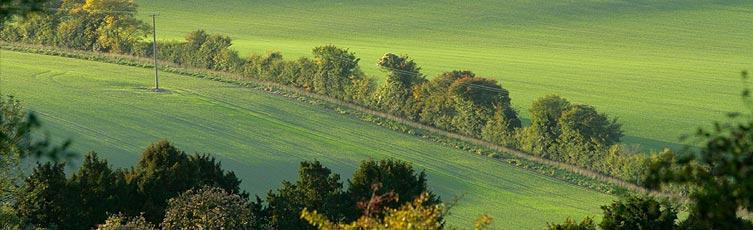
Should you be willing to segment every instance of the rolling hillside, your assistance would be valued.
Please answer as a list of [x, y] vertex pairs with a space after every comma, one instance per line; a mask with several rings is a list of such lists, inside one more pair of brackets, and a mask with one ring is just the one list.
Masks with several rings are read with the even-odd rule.
[[541, 228], [548, 222], [560, 222], [566, 217], [594, 216], [601, 212], [598, 207], [614, 198], [466, 152], [440, 146], [426, 140], [399, 133], [342, 115], [308, 103], [275, 96], [234, 85], [171, 74], [162, 74], [162, 85], [170, 91], [159, 94], [148, 91], [153, 79], [151, 70], [65, 58], [21, 53], [3, 50], [0, 56], [0, 86], [3, 92], [20, 97], [29, 108], [40, 113], [46, 129], [54, 136], [72, 138], [75, 150], [82, 152], [94, 150], [119, 167], [133, 165], [143, 148], [161, 138], [170, 139], [179, 147], [189, 152], [207, 152], [216, 154], [227, 168], [233, 170], [243, 181], [242, 188], [254, 194], [264, 195], [269, 189], [277, 188], [281, 180], [295, 178], [298, 161], [317, 159], [347, 179], [360, 160], [392, 157], [413, 162], [416, 167], [427, 170], [431, 187], [447, 200], [464, 195], [448, 221], [454, 226], [468, 226], [480, 213], [487, 213], [495, 217], [495, 228]]
[[692, 132], [698, 125], [721, 119], [726, 112], [738, 110], [740, 86], [739, 71], [753, 68], [753, 44], [749, 35], [753, 33], [753, 2], [740, 0], [720, 1], [655, 1], [651, 0], [621, 1], [616, 0], [568, 1], [520, 0], [504, 1], [351, 1], [334, 3], [329, 1], [258, 1], [140, 0], [141, 17], [147, 19], [146, 12], [159, 10], [158, 33], [161, 39], [181, 39], [189, 31], [200, 29], [231, 36], [235, 41], [235, 48], [242, 54], [272, 50], [281, 51], [289, 58], [309, 55], [311, 48], [325, 44], [332, 44], [349, 48], [362, 58], [362, 67], [371, 75], [383, 77], [374, 64], [385, 51], [412, 55], [430, 77], [440, 72], [458, 69], [470, 69], [481, 75], [498, 79], [503, 86], [511, 91], [514, 105], [526, 116], [528, 107], [535, 98], [551, 94], [559, 94], [579, 103], [589, 104], [621, 120], [627, 133], [626, 143], [638, 143], [653, 148], [680, 143], [677, 137]]

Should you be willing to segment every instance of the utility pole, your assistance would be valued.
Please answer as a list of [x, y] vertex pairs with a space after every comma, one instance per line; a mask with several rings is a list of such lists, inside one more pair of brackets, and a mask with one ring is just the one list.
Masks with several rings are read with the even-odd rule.
[[155, 91], [160, 91], [159, 84], [158, 64], [157, 49], [156, 28], [156, 18], [159, 14], [159, 12], [157, 12], [150, 14], [153, 20], [153, 54], [154, 62], [155, 82]]

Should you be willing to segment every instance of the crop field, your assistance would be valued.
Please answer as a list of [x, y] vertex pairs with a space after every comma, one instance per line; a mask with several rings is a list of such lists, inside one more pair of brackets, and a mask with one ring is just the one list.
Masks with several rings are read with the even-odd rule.
[[374, 62], [386, 52], [408, 54], [420, 64], [429, 78], [441, 72], [459, 69], [474, 70], [478, 75], [495, 78], [510, 91], [513, 103], [527, 118], [527, 108], [535, 98], [551, 94], [558, 94], [578, 103], [588, 104], [619, 119], [624, 125], [626, 143], [638, 143], [649, 149], [681, 143], [677, 137], [690, 133], [699, 125], [722, 119], [726, 112], [742, 110], [738, 95], [742, 89], [739, 71], [753, 68], [753, 43], [750, 36], [753, 32], [753, 2], [745, 0], [717, 1], [655, 1], [651, 0], [621, 1], [616, 0], [578, 1], [513, 0], [509, 1], [346, 1], [334, 3], [327, 1], [260, 1], [140, 0], [140, 17], [146, 20], [148, 12], [159, 11], [157, 30], [160, 39], [177, 40], [192, 30], [200, 29], [227, 35], [234, 39], [234, 48], [244, 55], [275, 50], [290, 58], [308, 56], [312, 47], [328, 44], [349, 48], [362, 58], [361, 66], [369, 74], [381, 78], [384, 74], [377, 69]]
[[225, 167], [236, 172], [243, 181], [242, 187], [253, 194], [264, 195], [270, 189], [277, 188], [282, 179], [295, 179], [298, 162], [317, 159], [347, 179], [361, 160], [392, 157], [409, 161], [429, 174], [429, 185], [449, 202], [454, 196], [463, 196], [448, 222], [456, 226], [468, 226], [479, 214], [487, 213], [495, 217], [495, 228], [541, 228], [548, 222], [560, 222], [566, 217], [596, 216], [600, 213], [599, 206], [608, 203], [613, 197], [585, 189], [467, 152], [444, 147], [423, 139], [400, 133], [349, 117], [306, 102], [293, 100], [229, 84], [164, 73], [161, 80], [168, 93], [154, 93], [149, 90], [153, 81], [151, 69], [123, 66], [67, 58], [3, 51], [0, 60], [2, 92], [20, 97], [26, 106], [40, 114], [46, 130], [55, 137], [68, 137], [74, 141], [73, 149], [81, 153], [93, 150], [101, 154], [115, 166], [123, 167], [133, 165], [142, 149], [161, 138], [172, 140], [179, 147], [190, 153], [209, 152], [220, 158]]

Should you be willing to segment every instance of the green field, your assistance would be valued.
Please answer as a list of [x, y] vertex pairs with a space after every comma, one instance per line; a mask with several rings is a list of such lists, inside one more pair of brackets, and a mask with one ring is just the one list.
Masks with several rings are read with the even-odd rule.
[[480, 75], [499, 79], [502, 85], [510, 90], [514, 105], [527, 117], [527, 108], [535, 98], [550, 94], [559, 94], [579, 103], [590, 104], [622, 121], [627, 134], [626, 143], [639, 143], [652, 148], [679, 143], [678, 136], [690, 133], [699, 125], [722, 119], [726, 112], [739, 110], [741, 104], [738, 95], [741, 90], [740, 71], [753, 68], [753, 43], [750, 36], [753, 32], [753, 1], [745, 0], [719, 1], [693, 0], [606, 0], [572, 1], [528, 0], [493, 1], [443, 1], [431, 0], [409, 1], [261, 1], [139, 0], [142, 19], [150, 11], [159, 11], [157, 31], [161, 39], [181, 40], [188, 31], [199, 29], [228, 35], [234, 39], [235, 47], [243, 55], [253, 52], [261, 53], [271, 50], [281, 51], [290, 58], [309, 55], [311, 48], [326, 44], [348, 47], [362, 58], [362, 67], [370, 74], [381, 78], [383, 74], [376, 69], [375, 62], [385, 52], [410, 54], [431, 77], [440, 72], [458, 69], [470, 69]]
[[578, 187], [467, 152], [444, 147], [420, 138], [396, 132], [325, 109], [321, 106], [263, 93], [235, 85], [164, 73], [161, 83], [170, 93], [151, 93], [152, 73], [150, 69], [7, 51], [3, 50], [0, 59], [0, 86], [4, 93], [17, 96], [31, 109], [41, 114], [46, 129], [55, 136], [74, 139], [74, 150], [81, 152], [96, 150], [120, 168], [134, 164], [141, 150], [158, 139], [167, 138], [188, 152], [214, 152], [226, 167], [236, 172], [243, 181], [242, 187], [250, 192], [262, 195], [270, 189], [278, 187], [282, 179], [295, 179], [298, 161], [317, 159], [347, 179], [360, 160], [392, 157], [412, 162], [419, 168], [427, 171], [431, 188], [448, 200], [457, 195], [465, 195], [449, 219], [452, 225], [467, 226], [481, 213], [488, 213], [495, 217], [495, 228], [525, 228], [542, 227], [548, 222], [559, 222], [568, 216], [579, 218], [600, 213], [599, 206], [609, 202], [613, 197]]

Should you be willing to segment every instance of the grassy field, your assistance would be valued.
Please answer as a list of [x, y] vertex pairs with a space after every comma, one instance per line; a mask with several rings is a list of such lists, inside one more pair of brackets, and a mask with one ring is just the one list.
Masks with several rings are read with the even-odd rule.
[[369, 74], [382, 77], [374, 63], [385, 52], [410, 54], [431, 77], [440, 72], [458, 69], [470, 69], [481, 75], [498, 79], [504, 87], [510, 89], [513, 102], [527, 118], [527, 108], [535, 98], [551, 94], [559, 94], [576, 102], [594, 105], [600, 110], [619, 118], [624, 124], [628, 143], [639, 143], [651, 148], [679, 143], [678, 137], [692, 132], [698, 125], [721, 119], [726, 112], [740, 110], [741, 104], [738, 96], [741, 89], [740, 70], [753, 69], [753, 43], [750, 36], [753, 32], [753, 0], [717, 1], [694, 0], [670, 1], [642, 0], [629, 1], [611, 0], [567, 1], [529, 0], [491, 1], [441, 1], [431, 0], [409, 1], [261, 1], [139, 0], [142, 18], [150, 11], [159, 11], [158, 32], [161, 39], [181, 39], [191, 30], [202, 29], [231, 36], [241, 54], [278, 50], [290, 58], [309, 55], [311, 48], [326, 44], [348, 47], [363, 59], [362, 66]]
[[117, 166], [123, 167], [133, 165], [143, 148], [161, 138], [172, 140], [179, 147], [189, 152], [208, 152], [216, 154], [227, 168], [235, 171], [243, 181], [242, 187], [250, 192], [262, 195], [270, 189], [277, 188], [282, 179], [295, 179], [298, 161], [317, 159], [347, 179], [361, 160], [392, 157], [413, 162], [419, 168], [427, 171], [432, 189], [449, 201], [453, 196], [465, 195], [448, 220], [455, 226], [468, 226], [481, 212], [494, 215], [496, 228], [541, 228], [548, 222], [559, 222], [570, 216], [578, 218], [600, 214], [599, 207], [614, 198], [466, 152], [440, 146], [429, 141], [389, 130], [324, 109], [320, 106], [271, 95], [229, 84], [164, 73], [160, 82], [170, 93], [157, 94], [148, 90], [152, 82], [150, 69], [130, 67], [65, 58], [3, 51], [0, 60], [0, 86], [3, 92], [21, 98], [28, 107], [42, 115], [45, 127], [54, 136], [70, 137], [74, 142], [74, 150], [81, 152], [96, 150]]

